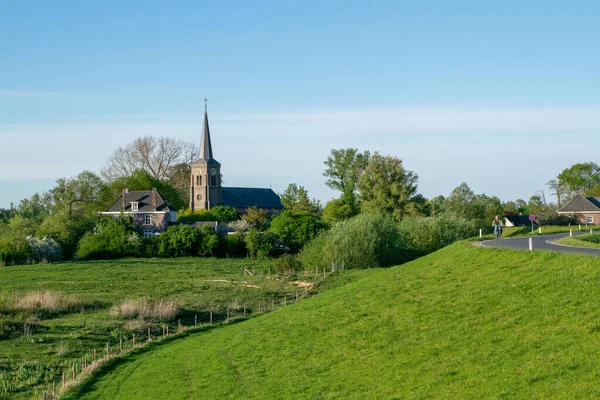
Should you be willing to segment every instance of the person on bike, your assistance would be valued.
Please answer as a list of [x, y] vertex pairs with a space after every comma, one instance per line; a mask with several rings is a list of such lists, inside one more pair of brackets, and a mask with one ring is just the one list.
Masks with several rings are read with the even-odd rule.
[[499, 219], [498, 215], [496, 215], [492, 223], [492, 225], [494, 229], [494, 234], [497, 238], [498, 237], [502, 234], [502, 224], [500, 220]]

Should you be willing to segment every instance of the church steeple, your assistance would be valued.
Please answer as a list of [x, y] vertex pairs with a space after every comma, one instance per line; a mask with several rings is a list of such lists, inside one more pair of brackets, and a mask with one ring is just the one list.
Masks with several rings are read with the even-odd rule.
[[205, 96], [205, 108], [204, 119], [201, 136], [200, 148], [200, 152], [199, 157], [200, 161], [204, 160], [208, 164], [219, 164], [213, 157], [212, 146], [211, 142], [209, 125], [207, 113], [207, 99]]
[[214, 206], [221, 205], [222, 189], [221, 184], [222, 182], [220, 169], [221, 167], [220, 163], [213, 158], [212, 147], [207, 112], [207, 100], [205, 97], [205, 110], [200, 145], [199, 159], [192, 163], [191, 167], [190, 190], [190, 208], [195, 211], [202, 209], [210, 210]]

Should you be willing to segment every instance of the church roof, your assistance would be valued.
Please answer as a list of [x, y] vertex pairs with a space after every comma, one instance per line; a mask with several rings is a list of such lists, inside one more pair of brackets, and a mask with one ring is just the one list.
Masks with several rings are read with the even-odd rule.
[[201, 137], [199, 159], [194, 162], [194, 164], [203, 164], [220, 165], [220, 163], [213, 158], [212, 144], [211, 143], [210, 132], [207, 113], [207, 111], [205, 108], [204, 119]]
[[244, 208], [255, 207], [267, 209], [283, 209], [279, 196], [271, 189], [267, 188], [251, 188], [229, 187], [222, 187], [222, 204], [236, 208]]
[[[161, 193], [156, 192], [156, 207], [153, 206], [153, 198], [152, 200], [153, 190], [145, 190], [129, 191], [125, 189], [122, 194], [105, 212], [120, 212], [122, 206], [124, 212], [131, 212], [131, 202], [138, 202], [138, 212], [151, 212], [156, 211], [160, 212], [173, 211], [177, 211], [177, 209], [169, 203], [164, 200], [160, 194]], [[123, 202], [123, 197], [125, 198]]]

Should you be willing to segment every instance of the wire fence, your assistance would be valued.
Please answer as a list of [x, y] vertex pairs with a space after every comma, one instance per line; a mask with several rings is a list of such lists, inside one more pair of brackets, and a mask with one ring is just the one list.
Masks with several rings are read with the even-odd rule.
[[278, 309], [297, 302], [313, 294], [311, 286], [307, 285], [292, 294], [286, 294], [280, 298], [269, 301], [259, 301], [234, 305], [211, 307], [211, 310], [199, 312], [192, 315], [188, 313], [185, 317], [166, 322], [148, 323], [144, 330], [122, 335], [116, 339], [108, 340], [103, 348], [93, 349], [79, 359], [73, 361], [69, 367], [63, 370], [60, 379], [53, 382], [52, 387], [43, 391], [39, 398], [43, 400], [52, 400], [57, 399], [68, 390], [77, 386], [94, 371], [98, 370], [109, 361], [129, 354], [135, 350], [141, 349], [152, 343], [164, 341], [168, 338], [172, 338], [194, 329], [204, 329], [246, 319]]

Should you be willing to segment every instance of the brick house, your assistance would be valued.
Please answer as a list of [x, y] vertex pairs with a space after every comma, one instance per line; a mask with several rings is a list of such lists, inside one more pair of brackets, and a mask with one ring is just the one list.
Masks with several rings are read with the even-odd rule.
[[565, 215], [578, 215], [580, 220], [581, 224], [595, 225], [600, 223], [600, 197], [586, 197], [580, 194], [578, 194], [561, 209], [557, 211], [558, 214]]
[[126, 188], [122, 190], [122, 195], [105, 211], [99, 214], [116, 218], [122, 215], [131, 216], [134, 229], [145, 237], [156, 235], [165, 232], [167, 228], [170, 224], [176, 223], [177, 219], [177, 210], [169, 203], [165, 201], [155, 188], [151, 190], [130, 191]]

